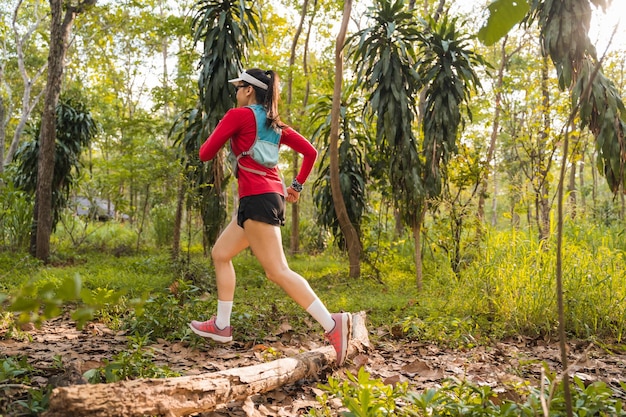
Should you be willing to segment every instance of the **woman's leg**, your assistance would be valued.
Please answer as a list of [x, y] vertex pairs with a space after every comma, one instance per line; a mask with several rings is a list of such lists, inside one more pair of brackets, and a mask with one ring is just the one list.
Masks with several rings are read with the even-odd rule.
[[201, 336], [210, 338], [218, 342], [226, 343], [232, 341], [232, 329], [230, 325], [230, 318], [234, 296], [236, 280], [236, 276], [232, 262], [232, 258], [249, 246], [242, 228], [238, 225], [235, 217], [229, 224], [218, 238], [211, 252], [216, 274], [217, 290], [218, 295], [217, 308], [217, 315], [206, 321], [202, 322], [193, 320], [189, 325], [193, 332]]
[[225, 301], [233, 301], [236, 282], [236, 276], [232, 261], [235, 256], [249, 246], [243, 229], [237, 223], [236, 218], [233, 218], [218, 238], [211, 252], [215, 270], [217, 287], [218, 300]]
[[279, 226], [275, 226], [249, 219], [244, 224], [244, 230], [246, 238], [254, 255], [259, 261], [269, 279], [277, 284], [297, 303], [306, 310], [317, 297], [305, 279], [301, 276], [289, 268], [282, 246], [282, 240]]
[[293, 299], [324, 327], [326, 337], [334, 348], [337, 355], [337, 362], [340, 366], [346, 357], [351, 327], [351, 315], [347, 313], [336, 313], [331, 315], [304, 278], [289, 268], [283, 249], [280, 231], [280, 227], [249, 219], [244, 222], [244, 229], [246, 237], [254, 254], [262, 265], [269, 279], [277, 284]]

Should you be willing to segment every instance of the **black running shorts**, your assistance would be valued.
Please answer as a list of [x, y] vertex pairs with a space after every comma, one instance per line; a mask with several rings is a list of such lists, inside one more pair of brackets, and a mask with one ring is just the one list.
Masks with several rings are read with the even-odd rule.
[[283, 226], [285, 222], [285, 200], [283, 196], [277, 193], [267, 193], [264, 194], [249, 196], [241, 198], [239, 202], [237, 221], [238, 225], [243, 228], [244, 222], [249, 219], [277, 226]]

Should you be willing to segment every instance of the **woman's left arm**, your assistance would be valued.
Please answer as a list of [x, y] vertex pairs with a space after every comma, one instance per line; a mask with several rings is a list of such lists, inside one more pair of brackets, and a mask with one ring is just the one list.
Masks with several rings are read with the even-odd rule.
[[303, 156], [303, 160], [298, 174], [295, 178], [299, 184], [304, 184], [312, 170], [317, 158], [318, 153], [314, 146], [302, 135], [290, 127], [288, 127], [282, 131], [281, 143], [289, 147]]

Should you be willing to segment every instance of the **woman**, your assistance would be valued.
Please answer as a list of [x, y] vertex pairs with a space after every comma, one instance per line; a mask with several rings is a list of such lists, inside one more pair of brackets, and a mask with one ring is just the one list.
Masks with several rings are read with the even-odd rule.
[[[231, 151], [237, 158], [236, 170], [238, 179], [239, 205], [237, 214], [218, 238], [211, 252], [216, 274], [218, 303], [216, 315], [206, 322], [192, 321], [189, 326], [196, 334], [223, 343], [232, 342], [232, 328], [230, 324], [236, 281], [236, 277], [232, 262], [234, 256], [249, 247], [262, 266], [268, 278], [280, 286], [291, 298], [308, 312], [325, 329], [325, 336], [336, 350], [338, 366], [342, 364], [345, 358], [351, 329], [351, 315], [347, 313], [330, 314], [304, 278], [289, 268], [282, 245], [280, 226], [284, 225], [285, 202], [296, 203], [317, 157], [317, 152], [308, 140], [291, 128], [281, 123], [278, 115], [279, 81], [276, 72], [250, 69], [241, 73], [239, 77], [228, 81], [236, 87], [237, 108], [229, 110], [200, 149], [199, 156], [203, 162], [213, 158], [224, 144], [230, 139]], [[264, 166], [247, 153], [252, 147], [258, 135], [259, 139], [277, 138], [280, 144], [288, 146], [303, 156], [303, 161], [298, 174], [289, 187], [285, 190], [278, 168]]]

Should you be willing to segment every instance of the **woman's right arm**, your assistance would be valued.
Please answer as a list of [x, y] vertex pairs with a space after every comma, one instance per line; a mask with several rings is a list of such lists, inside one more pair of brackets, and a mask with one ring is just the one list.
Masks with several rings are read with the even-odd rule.
[[237, 118], [234, 114], [234, 109], [228, 111], [220, 121], [214, 130], [207, 139], [201, 146], [199, 152], [199, 157], [201, 161], [205, 162], [213, 159], [224, 144], [237, 132], [239, 125], [237, 122]]

